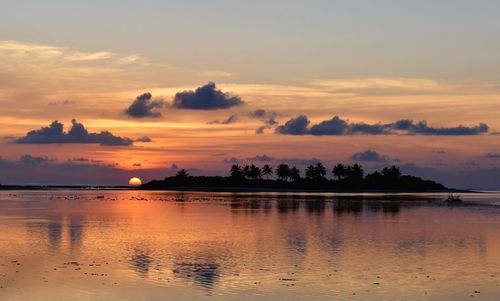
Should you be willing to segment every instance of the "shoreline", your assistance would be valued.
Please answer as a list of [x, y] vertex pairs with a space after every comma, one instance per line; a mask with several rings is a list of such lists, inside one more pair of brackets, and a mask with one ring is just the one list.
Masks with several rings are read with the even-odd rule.
[[354, 190], [342, 190], [320, 189], [301, 189], [279, 188], [251, 187], [193, 187], [181, 186], [154, 188], [119, 186], [71, 186], [57, 185], [53, 186], [19, 185], [4, 185], [0, 187], [0, 191], [9, 191], [52, 190], [126, 190], [149, 191], [154, 191], [205, 192], [222, 192], [245, 193], [249, 192], [262, 193], [348, 193], [372, 193], [376, 194], [397, 193], [409, 193], [413, 194], [436, 193], [475, 193], [480, 194], [485, 192], [476, 190], [458, 189], [430, 190], [414, 190], [380, 189]]
[[237, 193], [239, 192], [243, 193], [248, 192], [264, 193], [268, 192], [270, 193], [274, 192], [305, 193], [377, 193], [383, 194], [388, 193], [411, 193], [413, 194], [424, 193], [484, 193], [480, 191], [455, 189], [437, 190], [417, 190], [413, 191], [409, 190], [391, 190], [387, 189], [355, 190], [342, 190], [320, 189], [299, 189], [277, 188], [264, 188], [228, 187], [224, 188], [220, 187], [171, 187], [167, 188], [137, 188], [137, 190], [148, 191], [182, 191], [205, 192], [233, 192]]

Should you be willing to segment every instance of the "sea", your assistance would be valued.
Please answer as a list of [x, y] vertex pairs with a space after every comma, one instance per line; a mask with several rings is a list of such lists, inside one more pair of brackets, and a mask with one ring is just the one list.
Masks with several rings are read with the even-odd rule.
[[446, 204], [447, 193], [395, 194], [369, 193], [250, 193], [122, 190], [62, 189], [58, 190], [20, 190], [0, 191], [0, 300], [303, 300], [500, 300], [500, 192], [461, 193], [462, 205]]

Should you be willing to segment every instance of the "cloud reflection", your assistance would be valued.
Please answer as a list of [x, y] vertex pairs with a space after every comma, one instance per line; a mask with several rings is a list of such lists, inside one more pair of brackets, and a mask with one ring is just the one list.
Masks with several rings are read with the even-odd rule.
[[204, 288], [211, 289], [216, 283], [220, 276], [220, 264], [213, 262], [175, 262], [172, 271], [175, 275], [184, 279], [191, 280], [197, 285]]
[[152, 257], [143, 250], [139, 249], [135, 249], [134, 254], [131, 258], [130, 262], [133, 268], [136, 272], [138, 272], [141, 277], [146, 277], [148, 274], [150, 269], [153, 262], [154, 261]]

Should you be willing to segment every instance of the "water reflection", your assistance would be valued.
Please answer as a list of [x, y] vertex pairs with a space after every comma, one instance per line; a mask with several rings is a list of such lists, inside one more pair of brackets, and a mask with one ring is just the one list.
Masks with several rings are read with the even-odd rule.
[[60, 252], [60, 249], [64, 246], [65, 240], [68, 242], [68, 247], [74, 251], [78, 251], [83, 241], [84, 229], [84, 216], [77, 214], [55, 214], [53, 213], [47, 214], [43, 214], [34, 215], [30, 214], [28, 219], [25, 224], [27, 235], [32, 238], [33, 243], [39, 241], [42, 232], [46, 232], [46, 244], [53, 252]]
[[207, 289], [211, 289], [215, 284], [219, 277], [220, 269], [220, 264], [213, 262], [185, 262], [175, 262], [172, 268], [172, 272], [173, 272], [175, 276], [180, 277], [187, 280], [193, 281], [195, 284]]
[[288, 233], [286, 238], [287, 244], [290, 250], [298, 253], [304, 255], [307, 251], [307, 240], [306, 233], [303, 231], [293, 231], [289, 233]]
[[405, 196], [399, 196], [395, 199], [387, 196], [382, 197], [364, 196], [323, 196], [293, 195], [263, 196], [257, 197], [250, 195], [240, 196], [242, 195], [232, 195], [229, 204], [234, 213], [255, 213], [259, 212], [270, 213], [274, 207], [279, 214], [286, 214], [292, 212], [299, 212], [301, 208], [310, 214], [319, 215], [324, 214], [326, 209], [331, 208], [335, 214], [358, 214], [364, 211], [372, 213], [389, 213], [395, 215], [399, 213], [402, 207], [408, 208], [426, 206], [431, 206], [432, 198], [426, 199], [426, 201], [409, 201], [409, 197]]
[[267, 199], [258, 198], [252, 197], [242, 199], [242, 198], [235, 195], [231, 198], [230, 205], [231, 209], [232, 208], [234, 213], [242, 213], [240, 212], [249, 213], [259, 213], [257, 212], [270, 213], [273, 207], [271, 201]]
[[372, 201], [367, 203], [367, 209], [373, 212], [380, 212], [387, 213], [396, 214], [400, 212], [401, 204], [399, 201], [390, 201], [376, 202]]
[[47, 230], [49, 245], [50, 245], [52, 249], [57, 249], [59, 248], [61, 243], [63, 230], [63, 226], [59, 218], [52, 218], [47, 225]]
[[305, 206], [308, 213], [322, 215], [320, 214], [324, 213], [326, 206], [326, 204], [324, 200], [308, 200], [310, 201], [305, 201]]
[[84, 218], [80, 215], [70, 215], [68, 225], [69, 242], [72, 249], [78, 249], [82, 242], [83, 238], [84, 227], [83, 222]]
[[341, 215], [342, 214], [358, 214], [362, 212], [363, 210], [363, 205], [362, 201], [356, 200], [334, 200], [332, 204], [332, 208], [334, 213]]
[[276, 202], [276, 208], [279, 214], [285, 214], [291, 212], [296, 212], [299, 210], [300, 206], [300, 202], [297, 200], [279, 200], [279, 198]]
[[[11, 198], [0, 202], [0, 239], [13, 244], [0, 244], [0, 254], [8, 258], [0, 263], [1, 273], [13, 277], [10, 283], [22, 283], [26, 286], [47, 280], [42, 295], [58, 290], [60, 284], [89, 292], [103, 290], [108, 296], [133, 297], [122, 295], [121, 286], [136, 287], [142, 292], [138, 298], [154, 301], [161, 298], [178, 299], [171, 295], [173, 288], [181, 290], [185, 299], [196, 299], [198, 295], [227, 296], [246, 294], [274, 299], [304, 299], [308, 297], [319, 299], [427, 299], [425, 292], [436, 297], [430, 299], [462, 299], [472, 294], [468, 290], [481, 290], [483, 296], [500, 294], [498, 286], [500, 277], [500, 208], [473, 206], [451, 208], [428, 202], [433, 198], [401, 196], [345, 195], [194, 193], [136, 192], [132, 191], [106, 192], [84, 192], [77, 198], [66, 197], [62, 191], [51, 200], [38, 195]], [[33, 277], [28, 281], [1, 266], [9, 261], [20, 260]], [[444, 292], [456, 292], [463, 294], [455, 298], [440, 298]], [[20, 299], [19, 295], [7, 295], [5, 300]], [[29, 267], [28, 258], [36, 262]], [[46, 249], [33, 247], [45, 244]], [[97, 199], [96, 194], [105, 196]]]
[[134, 270], [138, 272], [141, 277], [145, 277], [147, 276], [153, 262], [153, 258], [144, 250], [136, 248], [132, 257], [130, 261], [132, 266]]

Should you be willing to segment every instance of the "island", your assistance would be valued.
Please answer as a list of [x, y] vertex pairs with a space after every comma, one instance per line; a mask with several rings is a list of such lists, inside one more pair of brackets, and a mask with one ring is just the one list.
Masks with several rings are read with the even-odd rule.
[[427, 180], [411, 175], [403, 175], [400, 168], [396, 166], [385, 167], [381, 170], [366, 174], [362, 166], [358, 164], [350, 165], [338, 164], [333, 167], [331, 171], [332, 178], [327, 178], [327, 168], [321, 163], [308, 166], [304, 171], [304, 177], [296, 166], [290, 166], [286, 164], [280, 164], [274, 168], [267, 164], [260, 167], [253, 164], [241, 166], [236, 164], [232, 165], [228, 176], [191, 176], [187, 170], [183, 169], [179, 170], [175, 176], [167, 177], [161, 180], [154, 180], [143, 184], [137, 189], [150, 190], [191, 190], [214, 191], [287, 191], [296, 192], [300, 191], [339, 192], [443, 192], [460, 191], [455, 189], [450, 189], [441, 184], [431, 180]]

